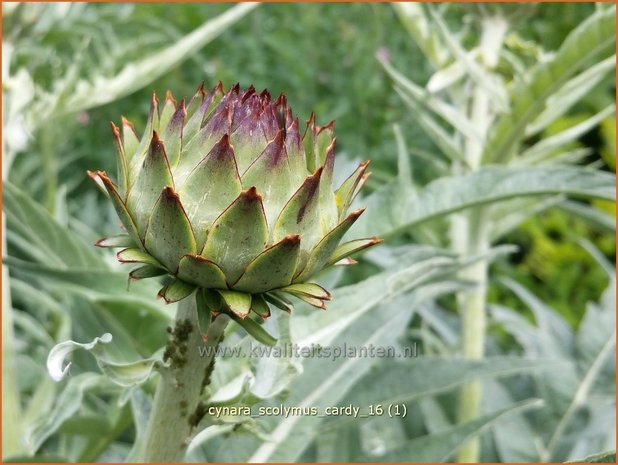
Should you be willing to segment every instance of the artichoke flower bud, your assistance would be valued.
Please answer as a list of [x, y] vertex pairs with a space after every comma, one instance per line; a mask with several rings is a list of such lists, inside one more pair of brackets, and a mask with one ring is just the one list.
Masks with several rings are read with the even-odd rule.
[[269, 303], [285, 310], [292, 310], [286, 294], [299, 298], [318, 308], [325, 308], [324, 301], [331, 299], [329, 292], [308, 280], [321, 270], [332, 265], [350, 263], [349, 255], [380, 242], [377, 238], [360, 239], [341, 244], [342, 237], [364, 210], [346, 212], [367, 177], [365, 161], [336, 191], [332, 187], [335, 150], [334, 123], [318, 127], [312, 114], [302, 137], [299, 131], [298, 119], [294, 117], [283, 94], [273, 101], [267, 90], [259, 93], [251, 86], [243, 92], [237, 84], [225, 93], [220, 83], [208, 93], [200, 86], [188, 104], [176, 102], [169, 91], [162, 106], [153, 94], [149, 116], [143, 136], [138, 138], [132, 124], [123, 117], [121, 128], [111, 125], [117, 149], [118, 183], [113, 183], [104, 171], [88, 173], [107, 192], [127, 233], [99, 240], [97, 246], [122, 248], [117, 255], [119, 261], [138, 265], [129, 274], [133, 280], [169, 274], [172, 279], [158, 293], [168, 303], [183, 299], [198, 290], [212, 312], [224, 311], [241, 320], [252, 311], [264, 319], [270, 315]]

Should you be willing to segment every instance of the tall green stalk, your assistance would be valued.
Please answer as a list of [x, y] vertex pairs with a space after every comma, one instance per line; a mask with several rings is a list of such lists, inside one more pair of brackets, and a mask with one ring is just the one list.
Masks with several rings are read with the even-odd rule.
[[[460, 273], [460, 277], [475, 283], [475, 288], [469, 292], [458, 293], [457, 299], [462, 319], [462, 351], [465, 358], [476, 360], [484, 358], [486, 318], [487, 273], [489, 264], [488, 260], [481, 260]], [[460, 231], [465, 240], [466, 255], [471, 256], [484, 253], [489, 249], [490, 245], [488, 234], [488, 224], [482, 208], [478, 208], [471, 211], [464, 219], [463, 227]], [[458, 422], [463, 423], [473, 420], [478, 417], [481, 409], [482, 391], [481, 381], [474, 381], [462, 386], [459, 395], [457, 416]], [[459, 451], [458, 462], [477, 462], [479, 458], [479, 438], [473, 438]]]
[[[171, 361], [170, 366], [162, 370], [158, 383], [145, 437], [138, 458], [139, 462], [179, 462], [183, 461], [192, 430], [203, 415], [203, 405], [200, 400], [204, 387], [209, 384], [214, 364], [214, 349], [220, 342], [229, 319], [226, 315], [219, 315], [209, 327], [206, 343], [198, 328], [197, 306], [195, 296], [191, 296], [179, 302], [175, 326], [172, 331], [172, 335], [166, 351]], [[200, 352], [201, 347], [207, 348]]]
[[[462, 351], [465, 358], [475, 360], [484, 358], [486, 323], [486, 308], [488, 260], [481, 260], [461, 272], [460, 277], [475, 284], [474, 290], [458, 293], [457, 300], [462, 320], [462, 332], [461, 337]], [[478, 207], [461, 216], [454, 218], [451, 224], [451, 246], [465, 258], [485, 254], [491, 246], [489, 224], [484, 207]], [[485, 66], [491, 69], [497, 65], [508, 24], [502, 17], [486, 17], [482, 23], [482, 30], [479, 48]], [[490, 97], [483, 85], [475, 84], [469, 107], [469, 118], [485, 140], [494, 118]], [[479, 380], [461, 386], [458, 402], [458, 422], [463, 423], [476, 419], [481, 412], [482, 384]], [[465, 160], [470, 171], [477, 171], [480, 167], [483, 143], [476, 140], [468, 139], [465, 144]], [[478, 462], [480, 449], [479, 437], [472, 439], [461, 448], [458, 454], [458, 462]]]

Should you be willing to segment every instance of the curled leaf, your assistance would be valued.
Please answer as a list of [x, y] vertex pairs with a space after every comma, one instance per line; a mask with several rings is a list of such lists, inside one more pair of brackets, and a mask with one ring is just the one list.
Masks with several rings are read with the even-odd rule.
[[64, 361], [68, 354], [78, 349], [83, 349], [88, 351], [92, 351], [100, 344], [106, 344], [112, 341], [112, 336], [110, 333], [106, 333], [99, 337], [95, 337], [91, 343], [79, 343], [71, 340], [60, 343], [53, 347], [48, 355], [47, 364], [47, 370], [51, 377], [56, 381], [61, 381], [69, 371], [71, 364], [70, 362], [63, 368]]

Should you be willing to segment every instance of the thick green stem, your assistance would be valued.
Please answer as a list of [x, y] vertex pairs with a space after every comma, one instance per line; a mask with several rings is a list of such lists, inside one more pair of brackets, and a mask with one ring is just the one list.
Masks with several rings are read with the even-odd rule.
[[219, 315], [210, 326], [206, 343], [202, 338], [198, 326], [196, 300], [194, 295], [181, 301], [178, 307], [175, 327], [172, 332], [172, 337], [167, 347], [166, 355], [171, 361], [169, 368], [163, 370], [159, 379], [145, 437], [139, 454], [141, 462], [179, 462], [183, 460], [191, 435], [192, 429], [199, 419], [200, 411], [203, 407], [200, 400], [205, 384], [208, 384], [214, 361], [214, 350], [220, 341], [229, 319], [226, 315]]
[[[457, 298], [462, 320], [462, 351], [465, 358], [473, 360], [484, 358], [486, 319], [487, 273], [489, 264], [488, 260], [481, 260], [461, 272], [460, 277], [475, 284], [474, 290], [459, 293]], [[486, 253], [491, 247], [489, 225], [483, 207], [478, 207], [464, 215], [454, 218], [451, 227], [451, 239], [453, 247], [463, 257], [468, 258]], [[479, 170], [485, 142], [494, 117], [490, 96], [482, 85], [477, 84], [473, 91], [469, 111], [469, 117], [483, 137], [483, 141], [468, 139], [465, 145], [465, 158], [470, 171]], [[504, 38], [509, 25], [502, 17], [488, 17], [483, 19], [481, 38], [479, 48], [483, 62], [489, 70], [497, 66]], [[458, 423], [464, 423], [477, 419], [481, 410], [482, 384], [479, 380], [463, 385], [459, 394], [458, 405]], [[458, 462], [478, 462], [480, 454], [480, 439], [476, 437], [466, 443], [458, 453]]]
[[[462, 319], [462, 351], [465, 358], [475, 360], [482, 359], [484, 355], [486, 319], [487, 272], [489, 264], [487, 260], [482, 260], [469, 267], [460, 274], [461, 278], [475, 283], [475, 288], [469, 292], [459, 293], [458, 302]], [[465, 219], [466, 251], [471, 256], [489, 251], [490, 244], [487, 223], [482, 210], [474, 209]], [[458, 407], [458, 422], [463, 423], [476, 419], [480, 413], [482, 394], [482, 385], [480, 380], [463, 385], [459, 394]], [[458, 462], [477, 462], [479, 459], [480, 445], [477, 437], [469, 441], [459, 450]]]

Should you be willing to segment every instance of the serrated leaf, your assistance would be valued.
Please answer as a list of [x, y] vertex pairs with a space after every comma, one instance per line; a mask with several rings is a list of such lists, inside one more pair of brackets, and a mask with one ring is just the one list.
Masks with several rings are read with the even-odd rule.
[[[408, 402], [423, 396], [431, 395], [451, 390], [470, 381], [487, 378], [507, 377], [522, 373], [532, 372], [545, 369], [556, 364], [556, 359], [538, 359], [508, 356], [487, 357], [483, 360], [468, 360], [452, 357], [444, 357], [424, 356], [405, 359], [386, 360], [372, 370], [366, 377], [359, 381], [359, 388], [349, 396], [349, 401], [356, 405], [394, 404]], [[388, 379], [390, 383], [384, 383], [383, 379]]]
[[[398, 338], [408, 321], [414, 308], [426, 299], [432, 299], [445, 292], [452, 292], [455, 288], [429, 286], [417, 289], [399, 300], [383, 306], [377, 311], [370, 311], [380, 304], [384, 304], [396, 295], [390, 292], [386, 282], [393, 271], [386, 271], [357, 284], [336, 290], [334, 294], [335, 304], [326, 312], [303, 312], [290, 319], [292, 334], [291, 339], [301, 347], [322, 346], [336, 346], [344, 343], [349, 346], [389, 345]], [[295, 379], [289, 387], [287, 405], [317, 407], [322, 408], [335, 405], [343, 399], [347, 391], [374, 365], [370, 359], [359, 357], [349, 359], [339, 358], [333, 361], [325, 356], [306, 359], [303, 365], [303, 376]], [[316, 435], [323, 431], [322, 418], [310, 416], [291, 416], [278, 419], [268, 441], [250, 440], [243, 449], [229, 447], [232, 443], [224, 440], [211, 447], [210, 461], [296, 461]], [[393, 268], [399, 271], [422, 258], [427, 259], [434, 254], [425, 247], [422, 251], [401, 256]]]
[[20, 247], [16, 245], [18, 250], [23, 252], [34, 261], [59, 268], [74, 267], [83, 267], [92, 269], [105, 270], [106, 266], [99, 255], [94, 252], [93, 247], [72, 231], [54, 220], [46, 210], [19, 188], [7, 180], [3, 182], [3, 210], [6, 214], [8, 233], [13, 232], [27, 242]]
[[106, 385], [112, 384], [103, 376], [90, 373], [84, 373], [70, 379], [62, 392], [58, 397], [51, 411], [45, 416], [29, 430], [23, 440], [31, 450], [38, 450], [44, 442], [56, 432], [64, 422], [76, 414], [80, 407], [85, 393], [93, 389], [100, 389]]
[[[342, 359], [334, 361], [323, 358], [313, 358], [305, 361], [303, 368], [303, 376], [295, 379], [290, 386], [290, 395], [287, 400], [290, 405], [316, 407], [321, 409], [331, 405], [336, 405], [345, 394], [371, 367], [371, 360], [362, 358]], [[248, 457], [245, 451], [237, 458], [251, 462], [264, 462], [268, 461], [289, 462], [296, 460], [314, 437], [320, 433], [322, 419], [310, 416], [290, 416], [279, 421], [271, 433], [271, 441], [255, 443], [255, 449]], [[401, 311], [393, 305], [389, 308], [384, 308], [377, 312], [371, 312], [348, 328], [340, 340], [356, 346], [381, 345], [402, 328], [411, 316], [411, 311]], [[295, 434], [301, 430], [305, 434]], [[224, 457], [217, 457], [218, 461]]]

